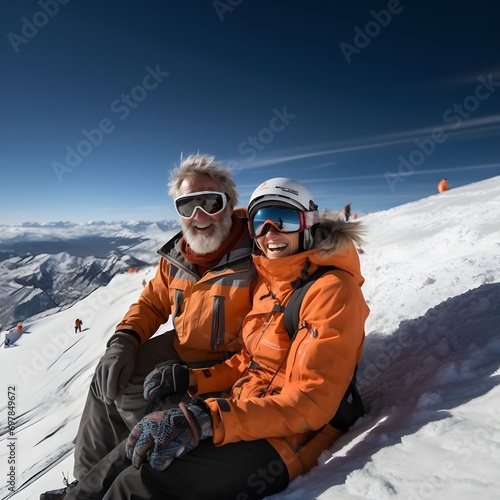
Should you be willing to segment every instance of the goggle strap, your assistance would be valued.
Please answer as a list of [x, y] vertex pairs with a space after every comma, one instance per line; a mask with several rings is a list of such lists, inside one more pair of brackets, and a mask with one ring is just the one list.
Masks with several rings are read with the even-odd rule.
[[300, 212], [304, 218], [304, 229], [307, 228], [311, 227], [316, 224], [320, 222], [320, 218], [319, 213], [316, 209], [315, 211], [306, 211]]

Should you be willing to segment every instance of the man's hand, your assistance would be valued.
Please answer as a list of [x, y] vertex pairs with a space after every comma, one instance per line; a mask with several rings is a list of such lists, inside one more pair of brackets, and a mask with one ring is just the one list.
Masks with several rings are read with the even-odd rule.
[[104, 355], [99, 362], [93, 379], [91, 384], [91, 388], [95, 396], [108, 404], [112, 404], [118, 394], [119, 390], [124, 389], [129, 381], [134, 369], [137, 349], [139, 345], [138, 341], [132, 335], [124, 334], [119, 334], [110, 340]]
[[174, 360], [162, 363], [156, 366], [154, 370], [147, 375], [144, 382], [144, 399], [152, 404], [162, 400], [167, 396], [178, 393], [183, 394], [187, 391], [189, 384], [189, 370], [186, 363]]
[[181, 456], [197, 446], [199, 441], [212, 435], [211, 416], [207, 407], [204, 408], [195, 404], [186, 405], [181, 402], [178, 408], [172, 408], [167, 410], [155, 412], [145, 416], [132, 430], [126, 442], [126, 454], [138, 470], [146, 459], [153, 469], [160, 471], [165, 470], [170, 464], [174, 458]]

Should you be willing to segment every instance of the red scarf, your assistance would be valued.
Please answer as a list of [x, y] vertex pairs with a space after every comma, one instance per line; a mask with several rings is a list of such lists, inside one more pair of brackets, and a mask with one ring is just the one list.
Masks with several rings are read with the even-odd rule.
[[184, 258], [189, 262], [196, 265], [201, 276], [208, 270], [217, 264], [221, 260], [223, 256], [236, 247], [239, 242], [243, 239], [246, 234], [246, 225], [237, 215], [233, 214], [232, 217], [232, 226], [228, 237], [217, 250], [211, 253], [201, 254], [194, 252], [182, 236], [180, 243], [180, 251]]

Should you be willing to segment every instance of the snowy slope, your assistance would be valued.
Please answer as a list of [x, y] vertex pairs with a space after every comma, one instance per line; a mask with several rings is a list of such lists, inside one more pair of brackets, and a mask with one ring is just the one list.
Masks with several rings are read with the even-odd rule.
[[[363, 289], [371, 309], [364, 354], [359, 371], [359, 385], [369, 413], [320, 458], [318, 466], [273, 498], [300, 500], [309, 499], [497, 499], [500, 493], [500, 293], [500, 176], [362, 218], [368, 229], [361, 261], [366, 282]], [[72, 474], [72, 443], [93, 370], [104, 349], [104, 342], [142, 288], [141, 281], [155, 270], [151, 268], [134, 275], [120, 275], [71, 308], [27, 325], [27, 332], [10, 349], [0, 349], [2, 377], [0, 464], [5, 471], [9, 457], [8, 445], [14, 436], [18, 493], [9, 497], [5, 473], [0, 487], [0, 498], [37, 499], [41, 492], [62, 485], [62, 472]], [[13, 437], [6, 434], [8, 386], [14, 386], [17, 419]], [[72, 331], [75, 317], [84, 319], [84, 331], [76, 336]]]
[[60, 311], [85, 297], [98, 288], [107, 284], [113, 276], [131, 267], [142, 267], [157, 263], [159, 258], [155, 251], [179, 229], [178, 223], [174, 221], [156, 223], [133, 221], [125, 223], [113, 223], [95, 222], [84, 224], [61, 222], [49, 224], [24, 224], [20, 226], [1, 226], [0, 253], [0, 328], [8, 328], [18, 323]]

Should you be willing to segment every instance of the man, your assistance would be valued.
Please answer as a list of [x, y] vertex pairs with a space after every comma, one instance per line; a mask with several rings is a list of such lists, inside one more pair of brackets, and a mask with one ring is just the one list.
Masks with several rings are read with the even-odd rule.
[[75, 334], [79, 332], [81, 333], [81, 325], [84, 323], [79, 319], [77, 318], [75, 321]]
[[448, 190], [448, 183], [447, 178], [443, 178], [438, 184], [437, 189], [438, 187], [438, 192], [440, 193], [445, 191]]
[[346, 206], [345, 206], [343, 210], [345, 217], [346, 222], [348, 222], [350, 218], [351, 212], [351, 202], [348, 202]]
[[[138, 301], [132, 305], [108, 342], [106, 352], [99, 362], [90, 388], [75, 442], [75, 456], [74, 477], [78, 481], [102, 458], [127, 436], [136, 423], [148, 412], [148, 405], [143, 396], [143, 379], [160, 363], [167, 360], [182, 360], [190, 367], [208, 367], [230, 357], [242, 347], [240, 335], [242, 322], [250, 307], [256, 273], [251, 261], [252, 241], [249, 236], [244, 211], [235, 213], [238, 195], [231, 173], [210, 155], [191, 155], [172, 171], [169, 194], [173, 197], [176, 210], [181, 218], [182, 231], [173, 238], [158, 251], [162, 258], [155, 276], [143, 290]], [[66, 488], [42, 494], [41, 498], [47, 500], [64, 498], [65, 490], [72, 487], [73, 483]], [[175, 329], [150, 339], [170, 318]]]

